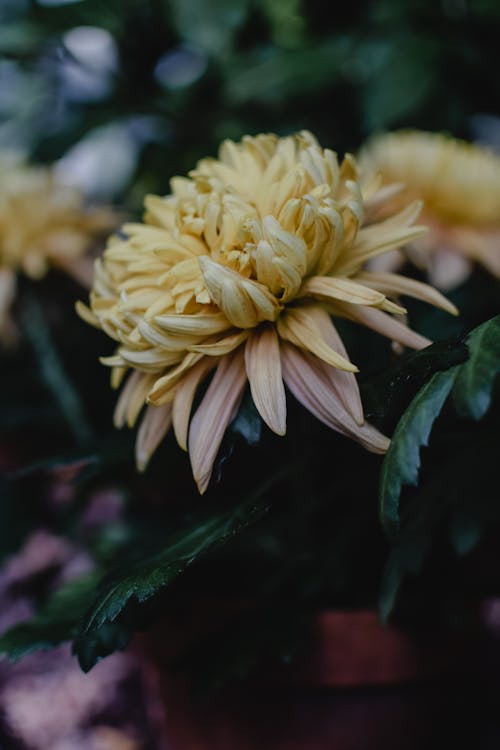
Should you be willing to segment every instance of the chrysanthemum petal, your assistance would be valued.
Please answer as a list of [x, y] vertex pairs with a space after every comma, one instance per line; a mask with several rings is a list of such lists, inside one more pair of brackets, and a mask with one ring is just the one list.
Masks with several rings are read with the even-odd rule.
[[145, 341], [157, 347], [161, 347], [168, 352], [173, 352], [182, 353], [191, 345], [204, 338], [201, 334], [196, 335], [192, 334], [170, 334], [159, 331], [154, 325], [143, 319], [138, 321], [138, 331]]
[[354, 244], [340, 259], [336, 267], [336, 274], [350, 276], [368, 260], [381, 254], [409, 243], [427, 232], [426, 226], [410, 226], [420, 212], [422, 205], [421, 201], [416, 201], [397, 214], [382, 222], [360, 229]]
[[302, 277], [306, 271], [307, 265], [307, 249], [304, 241], [299, 237], [294, 234], [283, 229], [277, 220], [272, 216], [266, 216], [263, 220], [263, 224], [267, 239], [271, 245], [275, 253], [276, 257], [281, 257], [294, 267]]
[[345, 303], [338, 303], [336, 306], [336, 312], [347, 317], [372, 329], [396, 342], [414, 349], [420, 349], [432, 344], [431, 340], [414, 331], [401, 322], [382, 311], [375, 308], [352, 305]]
[[454, 315], [458, 315], [458, 310], [448, 299], [432, 286], [398, 274], [389, 273], [363, 272], [356, 276], [356, 280], [360, 280], [363, 283], [387, 295], [395, 296], [404, 295], [416, 298], [434, 305]]
[[110, 367], [127, 367], [125, 362], [119, 354], [115, 354], [110, 356], [104, 357], [100, 357], [99, 360], [103, 365]]
[[[440, 248], [438, 252], [432, 253], [431, 257], [426, 258], [425, 266], [427, 266], [429, 277], [436, 286], [444, 290], [452, 289], [461, 284], [467, 279], [471, 272], [472, 268], [472, 262], [465, 254], [461, 254], [445, 248]], [[417, 266], [416, 259], [412, 258]]]
[[273, 266], [278, 270], [281, 282], [282, 288], [281, 298], [283, 302], [286, 302], [293, 298], [299, 290], [302, 283], [302, 277], [295, 267], [283, 258], [273, 258]]
[[329, 317], [325, 310], [318, 306], [289, 308], [278, 320], [278, 334], [284, 339], [313, 353], [321, 359], [331, 365], [350, 372], [357, 372], [358, 368], [347, 359], [327, 344], [321, 332], [328, 324], [332, 325]]
[[168, 350], [157, 348], [152, 348], [140, 351], [136, 351], [122, 347], [118, 351], [118, 353], [126, 365], [132, 366], [144, 371], [157, 372], [161, 369], [169, 367], [178, 363], [182, 357], [177, 351], [169, 352]]
[[167, 374], [157, 380], [149, 393], [147, 399], [148, 403], [158, 406], [169, 402], [173, 399], [174, 393], [174, 387], [182, 376], [194, 365], [199, 362], [203, 355], [198, 353], [188, 353], [177, 367], [172, 368]]
[[201, 256], [199, 262], [205, 282], [213, 301], [224, 313], [229, 321], [235, 326], [241, 328], [251, 328], [264, 320], [275, 321], [280, 311], [280, 306], [275, 296], [261, 283], [246, 279], [232, 269], [217, 262], [206, 256]]
[[193, 315], [160, 315], [155, 317], [154, 322], [163, 330], [172, 334], [200, 336], [204, 336], [219, 333], [231, 327], [227, 317], [222, 313], [195, 314]]
[[301, 351], [290, 345], [282, 344], [281, 351], [283, 373], [286, 384], [297, 400], [317, 418], [331, 428], [344, 435], [353, 438], [369, 450], [376, 453], [384, 453], [387, 449], [390, 441], [373, 427], [365, 423], [360, 425], [354, 421], [339, 400], [322, 374], [321, 369], [316, 366], [318, 361], [313, 356]]
[[235, 355], [230, 355], [222, 359], [203, 399], [192, 419], [189, 432], [189, 452], [194, 478], [202, 495], [207, 489], [216, 456], [225, 431], [234, 416], [240, 402], [246, 383], [246, 376], [243, 355], [239, 350]]
[[274, 328], [268, 327], [263, 327], [251, 333], [245, 347], [245, 364], [253, 401], [262, 418], [272, 431], [279, 435], [284, 435], [286, 431], [286, 397], [282, 378], [278, 337]]
[[449, 232], [450, 240], [450, 245], [454, 246], [472, 260], [479, 262], [493, 275], [500, 279], [500, 209], [499, 211], [496, 225], [485, 227], [477, 226], [467, 227], [461, 226], [455, 227]]
[[249, 334], [248, 330], [245, 330], [232, 333], [219, 340], [213, 342], [209, 341], [204, 344], [193, 345], [187, 348], [189, 351], [196, 352], [212, 356], [222, 356], [228, 354], [239, 346], [245, 341]]
[[137, 434], [135, 451], [136, 457], [136, 464], [139, 471], [144, 471], [152, 455], [170, 428], [172, 421], [172, 403], [161, 406], [148, 406], [143, 417]]
[[[363, 424], [364, 420], [363, 409], [357, 380], [355, 374], [332, 366], [324, 362], [321, 362], [321, 370], [329, 381], [336, 392], [340, 400], [344, 406], [358, 424]], [[342, 356], [348, 359], [348, 355], [341, 338], [329, 315], [318, 317], [317, 322], [320, 331], [327, 344], [335, 351]]]
[[322, 299], [330, 299], [346, 301], [352, 304], [378, 305], [384, 301], [384, 294], [373, 290], [368, 287], [345, 278], [335, 277], [315, 276], [306, 280], [302, 286], [298, 297], [305, 297], [310, 296]]
[[173, 409], [172, 413], [173, 421], [173, 426], [176, 438], [179, 445], [183, 450], [187, 451], [187, 441], [189, 421], [193, 403], [197, 390], [200, 384], [207, 375], [217, 364], [216, 358], [206, 357], [193, 367], [182, 379], [176, 388], [173, 404]]
[[[407, 313], [399, 303], [399, 295], [408, 294], [453, 311], [443, 297], [423, 285], [389, 274], [365, 274], [365, 262], [397, 247], [415, 252], [421, 244], [414, 242], [425, 229], [412, 226], [421, 207], [418, 201], [401, 210], [404, 198], [400, 186], [381, 187], [382, 177], [360, 177], [354, 158], [346, 154], [340, 167], [335, 153], [321, 147], [307, 131], [286, 138], [265, 135], [224, 142], [218, 159], [202, 159], [187, 177], [171, 179], [171, 196], [146, 198], [145, 223], [124, 225], [125, 234], [111, 239], [102, 261], [97, 261], [89, 311], [82, 315], [118, 343], [117, 352], [103, 361], [112, 368], [115, 386], [131, 367], [136, 376], [126, 383], [118, 411], [119, 422], [135, 420], [146, 390], [147, 403], [164, 409], [166, 420], [154, 422], [156, 412], [148, 410], [143, 433], [148, 460], [150, 447], [172, 418], [179, 445], [189, 445], [193, 470], [201, 492], [206, 489], [218, 447], [248, 378], [255, 405], [267, 425], [279, 435], [286, 429], [285, 364], [289, 383], [304, 404], [330, 426], [375, 451], [385, 451], [388, 440], [365, 422], [356, 373], [357, 369], [348, 356], [329, 313], [350, 318], [402, 344], [418, 348], [430, 343], [391, 316]], [[203, 378], [216, 366], [214, 376], [188, 430], [194, 396]], [[387, 205], [401, 197], [398, 208]]]
[[75, 304], [75, 308], [77, 313], [81, 319], [92, 326], [96, 328], [101, 328], [101, 324], [99, 319], [85, 304], [78, 300]]
[[148, 392], [154, 380], [153, 376], [136, 371], [133, 371], [130, 375], [117, 401], [114, 413], [114, 423], [115, 427], [119, 428], [123, 427], [126, 422], [130, 428], [134, 425], [138, 415], [145, 401]]

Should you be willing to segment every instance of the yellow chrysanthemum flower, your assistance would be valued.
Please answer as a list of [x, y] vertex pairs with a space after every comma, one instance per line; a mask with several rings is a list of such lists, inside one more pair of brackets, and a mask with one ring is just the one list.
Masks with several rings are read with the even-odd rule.
[[[355, 372], [330, 315], [345, 317], [367, 326], [406, 346], [421, 348], [430, 342], [393, 317], [406, 311], [386, 296], [412, 295], [454, 312], [453, 306], [431, 287], [393, 274], [377, 274], [364, 271], [366, 260], [420, 237], [425, 229], [412, 226], [421, 206], [416, 202], [381, 223], [363, 228], [363, 215], [378, 206], [380, 195], [367, 185], [363, 196], [354, 159], [347, 155], [339, 167], [335, 152], [321, 148], [309, 132], [288, 137], [261, 135], [223, 144], [218, 159], [203, 159], [187, 178], [173, 178], [169, 197], [147, 197], [145, 223], [124, 225], [125, 238], [113, 237], [101, 262], [97, 262], [89, 309], [79, 303], [80, 316], [103, 330], [119, 344], [115, 355], [102, 360], [113, 369], [111, 382], [117, 388], [128, 370], [132, 370], [116, 405], [115, 425], [134, 424], [146, 401], [148, 405], [138, 433], [136, 452], [137, 464], [142, 470], [172, 423], [179, 446], [189, 450], [194, 476], [202, 493], [206, 489], [223, 435], [236, 412], [248, 380], [255, 405], [265, 423], [278, 435], [286, 433], [285, 382], [292, 394], [322, 422], [375, 452], [385, 452], [389, 440], [365, 422]], [[214, 368], [215, 373], [196, 412], [190, 419], [194, 396], [201, 383]]]
[[85, 286], [89, 287], [92, 279], [92, 261], [84, 255], [98, 235], [116, 226], [116, 219], [108, 210], [86, 209], [80, 191], [59, 184], [51, 170], [11, 163], [5, 155], [0, 160], [0, 337], [7, 338], [13, 326], [9, 318], [9, 309], [15, 297], [17, 273], [22, 273], [34, 279], [42, 278], [51, 266], [64, 270]]
[[[470, 272], [472, 262], [479, 262], [490, 272], [500, 278], [500, 156], [485, 148], [440, 134], [412, 131], [403, 131], [374, 137], [362, 151], [360, 161], [362, 170], [367, 173], [379, 173], [385, 184], [400, 183], [400, 191], [393, 190], [393, 199], [385, 204], [384, 211], [394, 211], [409, 200], [422, 199], [424, 203], [421, 219], [429, 228], [427, 235], [411, 243], [408, 254], [411, 260], [428, 269], [431, 281], [443, 288], [449, 288], [465, 279]], [[393, 270], [404, 262], [404, 255], [395, 254], [387, 261]]]

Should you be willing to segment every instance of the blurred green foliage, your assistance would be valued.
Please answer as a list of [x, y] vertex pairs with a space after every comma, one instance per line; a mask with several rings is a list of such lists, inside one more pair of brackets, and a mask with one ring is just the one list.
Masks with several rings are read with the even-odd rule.
[[[102, 157], [82, 168], [91, 185], [101, 180], [101, 190], [139, 210], [145, 191], [167, 192], [169, 176], [189, 170], [200, 156], [214, 153], [221, 139], [262, 131], [288, 132], [309, 127], [324, 143], [342, 151], [355, 150], [373, 129], [409, 127], [449, 131], [459, 136], [498, 138], [498, 124], [491, 116], [500, 110], [500, 84], [495, 74], [500, 26], [500, 12], [497, 0], [369, 0], [332, 6], [319, 0], [145, 0], [16, 1], [2, 0], [0, 7], [0, 144], [27, 148], [35, 159], [52, 162], [83, 141], [87, 159], [94, 146]], [[87, 38], [82, 38], [81, 29], [87, 27]]]

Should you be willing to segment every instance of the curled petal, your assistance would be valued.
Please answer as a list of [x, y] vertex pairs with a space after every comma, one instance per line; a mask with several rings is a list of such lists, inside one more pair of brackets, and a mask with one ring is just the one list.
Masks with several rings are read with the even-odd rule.
[[384, 301], [384, 294], [376, 291], [368, 287], [345, 278], [336, 277], [314, 276], [305, 281], [300, 291], [299, 296], [312, 296], [322, 299], [334, 299], [349, 302], [352, 304], [379, 305]]
[[251, 333], [245, 347], [245, 365], [253, 400], [262, 418], [272, 431], [279, 435], [284, 435], [286, 431], [286, 397], [282, 378], [278, 336], [274, 328], [264, 327]]
[[302, 281], [302, 277], [295, 267], [282, 258], [274, 258], [273, 263], [280, 276], [282, 289], [281, 299], [285, 302], [293, 298], [300, 288]]
[[139, 333], [143, 340], [154, 346], [162, 348], [166, 351], [173, 352], [177, 352], [180, 357], [188, 346], [198, 342], [202, 337], [201, 335], [179, 334], [180, 335], [162, 333], [153, 325], [144, 320], [140, 320], [137, 327]]
[[199, 262], [207, 288], [213, 301], [223, 312], [229, 321], [235, 326], [241, 328], [252, 328], [264, 320], [275, 321], [280, 311], [280, 305], [276, 299], [263, 284], [245, 278], [230, 268], [212, 260], [207, 256], [199, 257]]
[[192, 419], [189, 434], [189, 451], [194, 478], [202, 495], [206, 491], [210, 478], [217, 453], [225, 431], [232, 419], [239, 405], [246, 383], [246, 375], [242, 353], [238, 351], [234, 355], [230, 355], [222, 359], [202, 401]]
[[84, 304], [80, 301], [75, 302], [75, 309], [80, 318], [87, 323], [96, 328], [100, 328], [101, 324], [98, 317]]
[[266, 238], [272, 246], [276, 256], [284, 259], [295, 268], [302, 277], [305, 273], [307, 268], [307, 249], [304, 241], [296, 235], [283, 229], [277, 220], [272, 216], [266, 216], [263, 221], [264, 228], [266, 233]]
[[171, 334], [198, 336], [212, 335], [223, 331], [230, 327], [228, 320], [222, 313], [213, 313], [211, 314], [198, 314], [188, 315], [184, 314], [160, 315], [155, 317], [154, 321], [161, 329]]
[[227, 354], [236, 349], [239, 345], [245, 341], [249, 334], [248, 330], [244, 330], [236, 333], [233, 333], [217, 341], [211, 342], [204, 344], [194, 345], [189, 347], [189, 351], [196, 352], [212, 356], [222, 356]]
[[136, 454], [136, 464], [139, 471], [144, 471], [152, 455], [170, 428], [172, 420], [172, 406], [170, 403], [159, 407], [153, 406], [148, 407], [142, 419], [140, 427], [137, 435], [135, 452]]
[[203, 355], [198, 353], [188, 353], [177, 367], [172, 368], [167, 374], [157, 380], [151, 389], [148, 395], [148, 403], [158, 406], [169, 402], [173, 399], [175, 386], [182, 376], [194, 365], [201, 359]]
[[345, 357], [332, 348], [325, 340], [323, 332], [328, 326], [332, 326], [331, 320], [327, 312], [320, 307], [312, 307], [292, 308], [286, 311], [278, 320], [278, 332], [280, 337], [296, 345], [313, 353], [321, 359], [331, 365], [350, 372], [357, 372], [358, 368]]
[[[117, 351], [120, 357], [126, 365], [132, 366], [144, 371], [151, 372], [157, 372], [178, 363], [182, 356], [177, 352], [171, 352], [167, 350], [159, 348], [152, 348], [140, 351], [131, 350], [122, 347]], [[112, 361], [113, 365], [122, 363]]]
[[106, 367], [125, 367], [125, 362], [119, 354], [113, 354], [109, 357], [99, 357], [99, 361], [102, 365], [106, 365]]
[[271, 246], [266, 240], [259, 240], [256, 248], [254, 252], [254, 258], [256, 269], [257, 280], [266, 286], [274, 294], [278, 295], [283, 285], [282, 279], [278, 269], [274, 263], [275, 255]]

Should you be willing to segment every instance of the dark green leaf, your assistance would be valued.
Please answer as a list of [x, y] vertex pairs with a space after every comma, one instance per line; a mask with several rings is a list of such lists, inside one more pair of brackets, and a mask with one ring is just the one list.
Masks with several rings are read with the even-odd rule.
[[460, 415], [471, 416], [477, 419], [481, 418], [489, 408], [494, 380], [500, 369], [500, 316], [481, 325], [469, 334], [467, 341], [470, 356], [466, 362], [441, 373], [436, 373], [419, 392], [401, 418], [394, 433], [390, 448], [382, 466], [380, 488], [380, 510], [381, 522], [388, 533], [393, 534], [399, 530], [399, 500], [403, 484], [417, 484], [420, 463], [420, 447], [427, 444], [431, 429], [452, 388], [454, 403]]
[[401, 418], [392, 439], [391, 444], [382, 466], [380, 486], [380, 515], [382, 524], [388, 533], [393, 534], [399, 530], [399, 500], [403, 484], [417, 484], [420, 462], [420, 447], [427, 445], [431, 429], [447, 398], [455, 380], [459, 365], [444, 372], [435, 373], [427, 384], [419, 392]]
[[463, 416], [468, 416], [477, 420], [484, 416], [490, 405], [494, 381], [500, 370], [500, 316], [497, 316], [474, 330], [467, 338], [467, 344], [470, 354], [468, 362], [460, 368], [453, 391], [453, 400], [458, 413]]
[[0, 637], [0, 653], [8, 655], [11, 660], [17, 660], [32, 652], [40, 650], [46, 650], [72, 638], [76, 630], [79, 620], [87, 609], [89, 600], [95, 588], [98, 578], [96, 574], [90, 574], [68, 583], [58, 590], [40, 610], [32, 620], [18, 625], [9, 630]]
[[[88, 671], [101, 656], [105, 655], [119, 644], [112, 639], [117, 635], [110, 626], [121, 626], [118, 618], [129, 613], [131, 607], [144, 604], [171, 585], [174, 580], [201, 557], [218, 546], [222, 545], [260, 517], [267, 510], [252, 500], [209, 519], [195, 524], [165, 541], [160, 549], [149, 553], [104, 579], [98, 589], [95, 600], [86, 617], [74, 644], [74, 648], [83, 669]], [[123, 629], [118, 631], [118, 640], [124, 641]]]
[[384, 419], [398, 417], [419, 388], [423, 386], [434, 373], [448, 369], [467, 360], [468, 356], [468, 348], [462, 341], [437, 342], [421, 350], [410, 352], [400, 357], [394, 365], [375, 377], [367, 381], [362, 381], [360, 385], [366, 418]]

